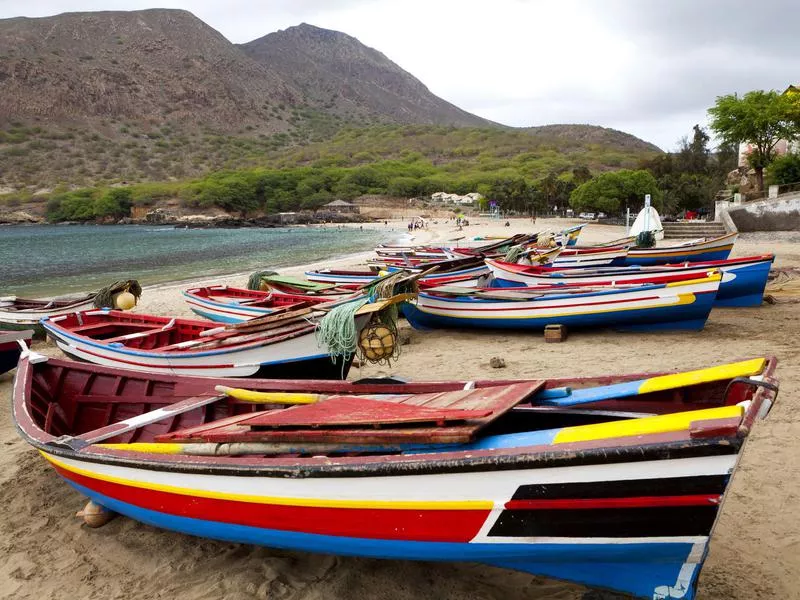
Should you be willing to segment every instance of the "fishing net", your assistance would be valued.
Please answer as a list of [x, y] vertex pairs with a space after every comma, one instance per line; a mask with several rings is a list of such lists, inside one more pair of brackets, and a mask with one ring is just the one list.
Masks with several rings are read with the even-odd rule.
[[524, 251], [523, 247], [520, 245], [515, 245], [510, 247], [503, 258], [504, 262], [515, 263], [522, 255]]
[[261, 283], [262, 279], [271, 276], [278, 275], [278, 273], [274, 271], [268, 270], [263, 271], [258, 271], [251, 274], [248, 279], [247, 286], [247, 290], [255, 290], [257, 291], [261, 289]]
[[338, 359], [342, 359], [342, 372], [349, 358], [358, 350], [358, 333], [355, 322], [355, 312], [367, 303], [369, 299], [365, 297], [356, 300], [344, 303], [332, 309], [318, 322], [316, 330], [317, 341], [320, 346], [326, 346], [334, 364], [338, 363]]
[[636, 237], [636, 246], [640, 248], [651, 248], [656, 246], [655, 232], [651, 231], [641, 231]]
[[766, 286], [764, 299], [770, 304], [783, 303], [796, 303], [800, 302], [800, 268], [773, 268], [769, 274], [769, 279]]
[[135, 298], [137, 303], [142, 294], [142, 288], [137, 280], [127, 280], [116, 282], [99, 290], [94, 297], [94, 306], [97, 308], [115, 308], [114, 297], [118, 294], [124, 292], [130, 292]]

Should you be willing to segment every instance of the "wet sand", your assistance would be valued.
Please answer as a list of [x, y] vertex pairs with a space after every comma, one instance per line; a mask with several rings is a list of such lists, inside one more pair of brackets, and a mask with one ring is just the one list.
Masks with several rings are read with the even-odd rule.
[[[57, 477], [41, 458], [18, 437], [11, 420], [9, 402], [11, 376], [0, 376], [0, 458], [0, 556], [0, 597], [27, 599], [230, 599], [357, 600], [366, 599], [417, 600], [421, 598], [508, 600], [536, 599], [575, 600], [587, 591], [579, 586], [483, 566], [372, 560], [289, 552], [199, 539], [163, 531], [120, 517], [98, 530], [87, 529], [73, 516], [86, 500]], [[763, 305], [758, 308], [714, 310], [703, 332], [632, 334], [605, 332], [574, 332], [563, 344], [546, 344], [539, 333], [433, 331], [421, 332], [400, 326], [409, 341], [392, 367], [370, 365], [351, 371], [350, 379], [390, 373], [421, 379], [454, 379], [569, 376], [695, 368], [748, 357], [777, 355], [781, 393], [768, 419], [758, 423], [750, 439], [715, 530], [699, 587], [699, 600], [748, 600], [764, 598], [800, 598], [800, 400], [799, 304]], [[779, 266], [800, 266], [800, 234], [751, 234], [737, 240], [734, 257], [775, 251]], [[565, 222], [537, 222], [521, 219], [509, 226], [489, 221], [455, 232], [451, 223], [434, 225], [427, 231], [416, 231], [416, 242], [439, 241], [463, 235], [497, 235], [564, 226]], [[179, 292], [189, 283], [147, 288], [138, 311], [190, 316]], [[589, 243], [621, 237], [622, 228], [590, 224], [580, 241]], [[216, 283], [244, 285], [245, 274], [212, 280]], [[505, 359], [506, 369], [491, 369], [488, 363], [494, 355]], [[54, 346], [41, 345], [38, 350], [58, 356]], [[298, 275], [297, 268], [281, 271]]]

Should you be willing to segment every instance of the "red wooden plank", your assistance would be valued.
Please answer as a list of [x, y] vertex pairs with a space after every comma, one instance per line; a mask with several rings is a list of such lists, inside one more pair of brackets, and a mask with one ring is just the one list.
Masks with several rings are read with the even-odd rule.
[[[464, 414], [472, 411], [461, 412], [458, 404], [476, 405], [482, 401], [481, 416], [456, 424], [445, 418], [442, 426], [421, 426], [431, 420], [386, 422], [382, 428], [374, 428], [375, 416], [371, 415], [366, 424], [363, 420], [364, 415], [354, 417], [338, 412], [323, 427], [313, 426], [311, 418], [304, 421], [297, 419], [293, 424], [295, 429], [266, 428], [272, 423], [280, 423], [285, 426], [292, 422], [287, 416], [301, 408], [322, 407], [334, 397], [313, 405], [247, 415], [241, 415], [159, 436], [156, 441], [203, 441], [219, 443], [258, 441], [268, 442], [376, 444], [445, 443], [465, 443], [472, 440], [481, 429], [544, 386], [543, 380], [474, 390], [459, 390], [452, 392], [459, 400], [445, 409], [431, 409], [410, 404], [418, 395], [403, 395], [375, 401], [357, 397], [360, 409], [364, 402], [380, 402], [380, 406], [393, 403], [392, 411], [401, 406], [412, 410], [417, 415], [453, 415]], [[423, 395], [441, 399], [441, 393]], [[250, 427], [254, 423], [265, 423], [256, 429]]]
[[254, 428], [305, 427], [345, 427], [355, 425], [379, 426], [397, 424], [424, 423], [436, 423], [441, 426], [446, 422], [459, 421], [484, 417], [492, 413], [491, 409], [476, 410], [442, 409], [429, 408], [388, 401], [371, 399], [354, 396], [333, 396], [317, 403], [291, 407], [283, 410], [265, 412], [254, 415], [247, 421], [239, 423]]

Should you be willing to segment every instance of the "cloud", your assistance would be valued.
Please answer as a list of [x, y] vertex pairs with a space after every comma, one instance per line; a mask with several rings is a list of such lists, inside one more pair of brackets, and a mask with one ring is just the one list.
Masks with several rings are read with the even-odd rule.
[[[189, 10], [237, 44], [303, 22], [347, 33], [381, 52], [422, 81], [434, 93], [470, 112], [511, 125], [526, 126], [554, 123], [591, 123], [625, 130], [669, 149], [697, 123], [705, 124], [707, 110], [719, 95], [756, 89], [781, 89], [800, 80], [798, 37], [800, 18], [792, 0], [766, 0], [753, 5], [752, 0], [496, 0], [370, 0], [271, 0], [255, 3], [250, 0], [161, 0], [159, 6]], [[0, 4], [0, 17], [49, 15], [67, 11], [96, 10], [130, 10], [152, 7], [151, 0], [4, 0]]]

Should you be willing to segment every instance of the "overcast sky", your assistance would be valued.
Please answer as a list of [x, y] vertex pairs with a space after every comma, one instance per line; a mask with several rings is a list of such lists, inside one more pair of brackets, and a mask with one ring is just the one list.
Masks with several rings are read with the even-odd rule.
[[515, 127], [558, 123], [589, 123], [628, 131], [669, 151], [696, 123], [705, 124], [707, 109], [719, 95], [756, 89], [784, 89], [789, 83], [800, 84], [800, 13], [794, 0], [516, 0], [13, 0], [0, 0], [0, 18], [46, 16], [68, 11], [129, 10], [158, 7], [188, 9], [235, 43], [242, 43], [303, 22], [347, 33], [381, 52], [422, 81], [435, 94], [474, 114]]

